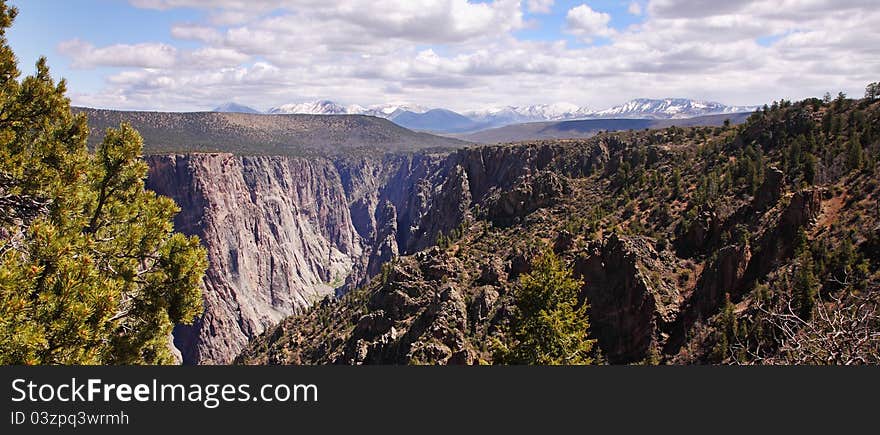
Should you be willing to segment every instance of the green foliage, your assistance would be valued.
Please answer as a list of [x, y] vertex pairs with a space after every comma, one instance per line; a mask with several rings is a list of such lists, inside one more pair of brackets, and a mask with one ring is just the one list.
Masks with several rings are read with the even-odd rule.
[[729, 293], [725, 293], [725, 302], [719, 314], [714, 320], [713, 324], [714, 328], [713, 346], [710, 355], [711, 359], [716, 362], [721, 362], [731, 357], [731, 344], [739, 335], [742, 331], [735, 312], [735, 306], [731, 301]]
[[880, 98], [880, 82], [876, 82], [866, 85], [865, 98], [872, 101]]
[[595, 340], [589, 338], [589, 321], [587, 315], [587, 302], [579, 304], [578, 295], [583, 283], [573, 278], [572, 273], [552, 251], [547, 250], [533, 262], [533, 270], [521, 278], [519, 287], [515, 290], [515, 299], [517, 310], [513, 320], [512, 333], [513, 342], [510, 347], [502, 346], [498, 351], [495, 358], [497, 362], [512, 364], [565, 365], [588, 364], [594, 363], [593, 350]]
[[853, 137], [848, 141], [847, 148], [847, 162], [849, 170], [854, 170], [859, 169], [863, 166], [865, 157], [862, 145], [859, 138], [854, 134]]
[[799, 258], [799, 262], [795, 269], [793, 280], [793, 296], [798, 315], [805, 320], [809, 320], [812, 316], [813, 310], [816, 306], [818, 293], [819, 283], [814, 272], [814, 265], [812, 257], [808, 252], [804, 252]]
[[737, 186], [745, 186], [750, 195], [755, 193], [763, 181], [765, 164], [763, 154], [761, 150], [749, 144], [738, 156], [732, 174]]
[[172, 218], [179, 211], [173, 201], [144, 189], [147, 166], [140, 158], [142, 141], [138, 133], [126, 125], [108, 132], [94, 155], [86, 150], [88, 131], [85, 116], [72, 116], [63, 81], [54, 85], [44, 58], [38, 61], [36, 74], [20, 80], [14, 56], [5, 39], [5, 31], [15, 16], [15, 10], [0, 1], [0, 147], [0, 173], [10, 181], [6, 194], [40, 199], [47, 204], [44, 211], [28, 219], [14, 219], [4, 215], [0, 241], [0, 364], [152, 364], [173, 362], [167, 341], [174, 324], [190, 322], [201, 310], [200, 282], [208, 263], [197, 238], [173, 233]]

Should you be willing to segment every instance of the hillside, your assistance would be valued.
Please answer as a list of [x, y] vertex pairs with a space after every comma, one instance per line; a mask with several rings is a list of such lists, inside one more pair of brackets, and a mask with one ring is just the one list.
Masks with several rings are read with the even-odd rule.
[[117, 127], [122, 122], [128, 122], [144, 137], [144, 154], [162, 154], [178, 152], [228, 152], [236, 154], [279, 155], [332, 155], [351, 152], [355, 150], [408, 151], [437, 148], [456, 148], [466, 145], [464, 141], [415, 132], [399, 126], [387, 120], [363, 115], [270, 115], [206, 112], [184, 113], [117, 111], [82, 108], [73, 108], [74, 112], [87, 114], [92, 132], [88, 145], [93, 146], [103, 139], [106, 128]]
[[338, 299], [327, 298], [303, 314], [291, 317], [252, 341], [237, 361], [249, 364], [492, 364], [495, 344], [509, 341], [508, 325], [517, 309], [512, 297], [521, 277], [543, 249], [554, 249], [582, 283], [580, 298], [588, 303], [592, 337], [598, 338], [601, 358], [610, 363], [877, 364], [880, 360], [880, 202], [880, 101], [839, 99], [826, 104], [816, 98], [798, 103], [782, 102], [734, 127], [696, 127], [601, 134], [589, 139], [538, 141], [457, 151], [438, 164], [446, 175], [435, 194], [440, 208], [457, 206], [457, 226], [437, 236], [437, 246], [394, 258], [368, 284]]
[[548, 139], [583, 138], [591, 137], [603, 131], [618, 131], [652, 129], [665, 128], [673, 126], [683, 127], [704, 126], [722, 126], [726, 120], [730, 120], [732, 124], [742, 124], [748, 117], [749, 113], [733, 113], [729, 114], [703, 116], [685, 119], [596, 119], [516, 124], [464, 134], [450, 135], [449, 136], [473, 142], [486, 144]]

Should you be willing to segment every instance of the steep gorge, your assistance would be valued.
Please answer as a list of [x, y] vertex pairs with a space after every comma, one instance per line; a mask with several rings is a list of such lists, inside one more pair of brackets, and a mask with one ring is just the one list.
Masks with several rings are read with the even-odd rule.
[[148, 188], [174, 199], [183, 209], [174, 222], [178, 231], [199, 236], [208, 250], [210, 267], [204, 281], [205, 312], [194, 325], [175, 328], [175, 344], [181, 351], [185, 364], [222, 364], [231, 362], [248, 341], [291, 314], [298, 313], [324, 297], [360, 286], [380, 271], [383, 263], [399, 256], [411, 254], [434, 244], [440, 234], [446, 234], [459, 226], [472, 211], [473, 197], [481, 201], [497, 190], [508, 188], [519, 178], [548, 163], [553, 154], [549, 148], [487, 147], [444, 153], [392, 153], [375, 157], [343, 157], [241, 156], [222, 153], [149, 156]]

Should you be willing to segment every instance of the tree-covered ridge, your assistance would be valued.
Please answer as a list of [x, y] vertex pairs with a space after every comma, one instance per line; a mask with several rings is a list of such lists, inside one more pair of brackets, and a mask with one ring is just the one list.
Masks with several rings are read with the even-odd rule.
[[172, 200], [143, 189], [148, 166], [140, 158], [142, 140], [138, 133], [126, 125], [108, 131], [94, 153], [89, 153], [86, 144], [89, 131], [85, 115], [72, 116], [64, 82], [54, 83], [44, 58], [38, 61], [35, 74], [21, 79], [15, 57], [7, 42], [6, 33], [18, 12], [0, 1], [0, 198], [0, 364], [160, 364], [174, 362], [169, 339], [174, 324], [190, 322], [201, 310], [200, 282], [207, 265], [206, 255], [197, 238], [174, 233], [171, 219], [179, 210]]

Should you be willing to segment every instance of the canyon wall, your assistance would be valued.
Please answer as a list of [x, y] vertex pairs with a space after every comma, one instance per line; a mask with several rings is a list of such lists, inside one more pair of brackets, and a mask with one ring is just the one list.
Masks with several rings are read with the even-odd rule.
[[332, 163], [320, 160], [307, 160], [278, 157], [238, 157], [226, 154], [192, 154], [149, 157], [148, 187], [161, 194], [172, 197], [183, 209], [175, 221], [176, 228], [184, 233], [198, 235], [208, 251], [210, 266], [204, 280], [205, 312], [194, 325], [178, 327], [175, 332], [175, 344], [181, 350], [186, 363], [227, 363], [252, 336], [334, 291], [359, 266], [356, 261], [363, 255], [364, 247], [353, 225], [339, 176]]

